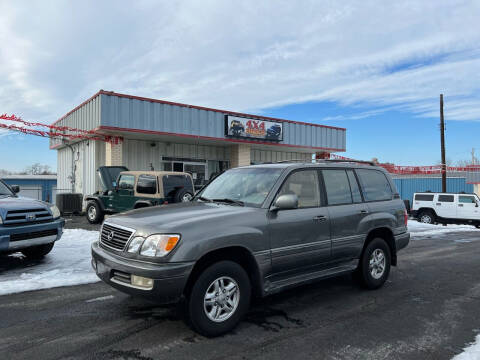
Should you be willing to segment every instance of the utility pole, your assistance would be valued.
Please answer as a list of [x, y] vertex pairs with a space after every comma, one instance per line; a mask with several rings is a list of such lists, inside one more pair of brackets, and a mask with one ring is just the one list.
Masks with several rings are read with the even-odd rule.
[[442, 192], [446, 192], [447, 190], [446, 175], [446, 165], [445, 144], [445, 138], [444, 134], [445, 130], [444, 120], [443, 101], [443, 94], [440, 94], [440, 122], [441, 144], [441, 151], [442, 173]]

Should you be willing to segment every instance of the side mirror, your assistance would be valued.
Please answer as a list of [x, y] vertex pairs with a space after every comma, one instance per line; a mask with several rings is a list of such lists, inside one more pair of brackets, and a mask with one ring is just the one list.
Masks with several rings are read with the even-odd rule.
[[19, 185], [11, 185], [11, 188], [14, 193], [18, 193], [20, 192], [20, 188]]
[[272, 211], [281, 210], [294, 209], [298, 208], [298, 199], [297, 195], [293, 194], [286, 194], [278, 197], [274, 204], [273, 208], [271, 209]]

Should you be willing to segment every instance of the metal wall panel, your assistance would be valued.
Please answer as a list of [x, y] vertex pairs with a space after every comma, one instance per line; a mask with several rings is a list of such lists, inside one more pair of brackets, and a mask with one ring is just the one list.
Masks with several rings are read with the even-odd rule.
[[[126, 129], [134, 129], [178, 134], [190, 136], [199, 136], [225, 139], [225, 113], [182, 106], [161, 103], [112, 95], [101, 94], [101, 125]], [[284, 144], [345, 150], [345, 131], [333, 128], [315, 126], [290, 122], [283, 122], [284, 128]]]
[[[186, 144], [167, 143], [127, 139], [124, 140], [123, 147], [123, 161], [126, 167], [130, 170], [149, 170], [151, 163], [156, 170], [162, 169], [161, 165], [162, 157], [189, 158], [189, 159], [230, 161], [230, 151], [229, 147]], [[151, 146], [154, 142], [155, 146]]]
[[[414, 177], [416, 178], [395, 178], [393, 179], [397, 188], [401, 198], [405, 200], [413, 201], [413, 194], [416, 192], [432, 191], [433, 192], [441, 192], [442, 188], [441, 182], [441, 178], [430, 177], [424, 178]], [[472, 184], [467, 184], [466, 179], [462, 177], [456, 178], [447, 178], [447, 192], [452, 192], [456, 193], [461, 192], [472, 193], [474, 190]]]
[[251, 163], [258, 164], [268, 162], [275, 162], [289, 160], [299, 160], [308, 162], [312, 162], [312, 154], [306, 153], [289, 152], [252, 149], [251, 152]]
[[[67, 126], [80, 129], [86, 130], [90, 130], [94, 129], [100, 125], [101, 103], [100, 95], [95, 97], [78, 108], [62, 119], [55, 123], [56, 126]], [[58, 146], [62, 144], [61, 140], [55, 139], [50, 139], [50, 147]]]

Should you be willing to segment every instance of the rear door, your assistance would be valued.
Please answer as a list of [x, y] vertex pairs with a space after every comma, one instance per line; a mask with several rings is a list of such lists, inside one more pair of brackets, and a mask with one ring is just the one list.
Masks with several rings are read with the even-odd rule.
[[366, 234], [366, 229], [360, 226], [364, 217], [368, 215], [368, 207], [363, 201], [355, 174], [352, 169], [323, 169], [322, 173], [327, 199], [328, 209], [331, 225], [332, 249], [332, 260], [345, 260], [358, 258], [361, 252]]
[[474, 195], [458, 195], [457, 210], [457, 218], [464, 219], [480, 219], [480, 215], [479, 208], [477, 204], [476, 199]]
[[438, 194], [436, 199], [434, 200], [435, 206], [435, 210], [437, 215], [444, 218], [457, 218], [457, 209], [456, 198], [455, 200], [456, 194]]
[[299, 201], [297, 209], [280, 210], [269, 214], [269, 230], [271, 243], [273, 273], [300, 272], [303, 268], [327, 262], [330, 258], [331, 252], [330, 229], [330, 222], [328, 218], [328, 212], [321, 197], [319, 181], [319, 172], [315, 169], [293, 171], [285, 181], [276, 197], [285, 194], [296, 194]]

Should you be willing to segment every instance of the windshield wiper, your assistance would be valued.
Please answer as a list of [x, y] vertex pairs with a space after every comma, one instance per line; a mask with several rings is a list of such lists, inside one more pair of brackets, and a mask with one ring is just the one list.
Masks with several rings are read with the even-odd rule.
[[228, 198], [224, 198], [222, 199], [212, 199], [212, 201], [217, 202], [222, 202], [230, 204], [235, 204], [240, 206], [244, 206], [244, 202], [239, 200], [236, 200]]
[[210, 203], [214, 201], [211, 199], [200, 196], [198, 199], [206, 202], [210, 202]]

